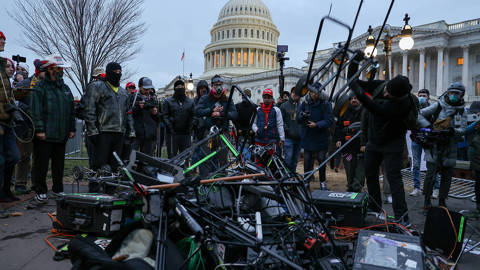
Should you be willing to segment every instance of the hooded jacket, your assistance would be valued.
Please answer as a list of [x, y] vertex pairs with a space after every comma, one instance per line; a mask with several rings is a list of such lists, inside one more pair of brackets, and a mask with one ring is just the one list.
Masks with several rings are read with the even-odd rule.
[[120, 86], [116, 93], [105, 81], [101, 80], [90, 83], [83, 98], [85, 99], [84, 119], [86, 124], [88, 136], [98, 135], [101, 132], [105, 132], [126, 133], [127, 129], [129, 132], [128, 137], [134, 137], [135, 135], [132, 115], [128, 113], [130, 107], [128, 94], [124, 88]]
[[65, 143], [68, 140], [69, 132], [75, 132], [75, 122], [74, 99], [69, 87], [64, 83], [63, 79], [54, 81], [50, 80], [48, 77], [39, 81], [35, 86], [32, 92], [31, 103], [31, 115], [33, 120], [36, 133], [45, 133], [47, 142]]
[[297, 117], [298, 123], [302, 125], [301, 132], [301, 147], [308, 151], [320, 151], [328, 149], [329, 133], [329, 129], [333, 122], [332, 108], [329, 102], [325, 98], [324, 96], [320, 96], [318, 100], [315, 103], [311, 98], [307, 97], [305, 101], [300, 106], [297, 115], [301, 116], [303, 112], [310, 112], [310, 116], [308, 120], [311, 121], [316, 123], [316, 127], [312, 128], [303, 125], [303, 121], [308, 119]]
[[[195, 113], [197, 117], [205, 117], [205, 127], [207, 131], [214, 125], [220, 128], [228, 129], [229, 125], [228, 120], [236, 121], [238, 115], [235, 107], [232, 101], [227, 109], [227, 98], [224, 93], [220, 98], [215, 98], [212, 92], [208, 94], [201, 97], [195, 109]], [[212, 117], [213, 110], [217, 106], [223, 106], [224, 110], [221, 114], [221, 117]], [[229, 112], [226, 115], [225, 112]]]
[[[449, 138], [449, 141], [443, 150], [441, 155], [441, 149], [436, 145], [429, 149], [425, 149], [425, 161], [434, 163], [438, 161], [441, 165], [449, 167], [455, 166], [457, 158], [457, 143], [466, 132], [467, 122], [467, 115], [464, 111], [464, 104], [453, 106], [449, 104], [445, 101], [445, 95], [440, 98], [439, 102], [433, 104], [421, 110], [418, 117], [418, 121], [421, 127], [423, 128], [431, 126], [433, 122], [451, 117], [450, 123], [450, 127], [454, 129], [454, 136]], [[428, 119], [432, 119], [431, 123]], [[441, 109], [438, 107], [441, 106]]]
[[[193, 120], [192, 127], [193, 125], [194, 138], [199, 139], [201, 139], [205, 133], [206, 125], [207, 125], [206, 121], [206, 117], [199, 117], [195, 114], [193, 118]], [[197, 87], [196, 90], [197, 94], [194, 99], [194, 105], [197, 106], [202, 96], [200, 93], [200, 88], [205, 86], [206, 90], [207, 91], [203, 94], [207, 96], [209, 89], [208, 81], [202, 80], [197, 83]]]
[[290, 97], [288, 101], [284, 102], [280, 107], [282, 113], [283, 123], [284, 123], [285, 135], [287, 139], [296, 140], [296, 141], [300, 140], [301, 134], [301, 125], [297, 122], [298, 115], [297, 115], [299, 104], [300, 106], [300, 100], [296, 102]]

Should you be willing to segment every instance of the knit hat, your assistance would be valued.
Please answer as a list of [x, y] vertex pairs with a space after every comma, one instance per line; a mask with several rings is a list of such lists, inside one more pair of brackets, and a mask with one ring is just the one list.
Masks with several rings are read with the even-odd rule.
[[25, 63], [19, 63], [18, 66], [24, 69], [25, 69], [27, 74], [29, 73], [29, 66]]
[[408, 77], [400, 75], [398, 75], [392, 79], [387, 83], [386, 88], [388, 93], [393, 96], [398, 98], [404, 96], [408, 94], [412, 88], [411, 83], [410, 85]]
[[2, 39], [6, 40], [6, 38], [3, 32], [1, 30], [0, 32], [0, 38], [4, 38]]
[[115, 70], [120, 70], [122, 69], [120, 64], [115, 62], [111, 62], [107, 64], [106, 69], [106, 73], [113, 72]]
[[175, 88], [179, 85], [183, 85], [184, 87], [185, 83], [183, 80], [179, 79], [176, 81], [175, 80], [174, 87]]

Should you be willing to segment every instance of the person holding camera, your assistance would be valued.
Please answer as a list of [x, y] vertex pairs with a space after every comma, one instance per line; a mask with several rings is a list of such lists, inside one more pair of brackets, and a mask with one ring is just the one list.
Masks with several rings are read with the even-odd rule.
[[[361, 143], [361, 139], [360, 136], [344, 148], [342, 153], [343, 161], [347, 178], [347, 192], [361, 192], [365, 182], [364, 157], [365, 148]], [[351, 96], [348, 107], [342, 116], [337, 119], [334, 138], [336, 142], [336, 147], [339, 148], [344, 144], [360, 130], [361, 119], [363, 108], [356, 96]]]
[[[19, 153], [15, 141], [15, 135], [12, 128], [12, 121], [15, 108], [13, 101], [13, 94], [9, 78], [13, 75], [15, 69], [13, 61], [6, 58], [0, 57], [0, 202], [7, 202], [12, 200], [13, 194], [11, 194], [10, 187], [11, 180], [15, 164], [19, 161]], [[4, 49], [6, 39], [4, 34], [0, 30], [0, 51], [1, 53]], [[0, 218], [7, 218], [9, 213], [0, 206]]]
[[174, 95], [165, 100], [163, 111], [163, 119], [167, 129], [172, 135], [172, 157], [182, 152], [191, 145], [191, 135], [193, 119], [195, 111], [195, 108], [193, 100], [186, 96], [185, 87], [185, 82], [180, 79], [174, 82]]
[[433, 133], [438, 133], [438, 137], [432, 138], [432, 143], [425, 151], [425, 157], [427, 164], [427, 171], [424, 184], [424, 192], [425, 196], [424, 209], [427, 210], [431, 207], [431, 197], [437, 171], [441, 174], [440, 182], [439, 199], [438, 205], [445, 207], [452, 179], [457, 158], [457, 142], [465, 135], [467, 123], [467, 115], [464, 111], [465, 105], [464, 99], [465, 89], [464, 85], [459, 82], [455, 82], [450, 84], [446, 92], [440, 97], [438, 102], [427, 107], [421, 110], [418, 119], [419, 123], [422, 128], [429, 128], [433, 130]]
[[[379, 170], [383, 160], [384, 163], [384, 172], [390, 185], [392, 196], [392, 206], [396, 220], [407, 227], [411, 226], [409, 221], [407, 204], [405, 198], [405, 192], [401, 173], [402, 165], [402, 154], [404, 150], [405, 140], [405, 135], [408, 128], [406, 121], [412, 112], [416, 112], [417, 109], [410, 96], [411, 86], [407, 77], [399, 75], [387, 82], [381, 81], [369, 81], [367, 82], [355, 80], [350, 84], [350, 87], [364, 107], [368, 112], [367, 116], [368, 122], [366, 125], [367, 129], [367, 141], [365, 157], [365, 168], [368, 191], [371, 200], [370, 207], [377, 212], [381, 212], [382, 208], [382, 202], [379, 181]], [[349, 67], [349, 74], [355, 74], [354, 70]], [[365, 90], [371, 91], [368, 96]]]
[[33, 148], [33, 157], [32, 180], [36, 194], [33, 200], [37, 203], [43, 204], [48, 202], [46, 178], [50, 159], [51, 161], [53, 186], [52, 190], [55, 195], [63, 191], [63, 180], [65, 153], [65, 149], [67, 140], [74, 137], [75, 133], [75, 122], [74, 99], [70, 89], [64, 82], [63, 77], [63, 69], [70, 67], [59, 55], [52, 55], [46, 58], [47, 62], [40, 67], [46, 70], [46, 75], [44, 79], [39, 81], [35, 86], [32, 93], [31, 115], [34, 122], [35, 132], [35, 136]]
[[[315, 159], [320, 163], [321, 163], [325, 160], [328, 148], [329, 134], [329, 129], [333, 122], [332, 109], [331, 105], [328, 101], [328, 97], [324, 92], [320, 90], [321, 85], [317, 82], [310, 91], [304, 102], [303, 101], [299, 108], [297, 121], [302, 125], [300, 144], [304, 151], [304, 172], [306, 173], [313, 170]], [[326, 183], [326, 168], [324, 165], [319, 171], [319, 177], [321, 190], [327, 190]]]
[[154, 152], [156, 140], [158, 123], [160, 122], [159, 104], [154, 94], [155, 90], [151, 78], [144, 77], [142, 81], [142, 86], [138, 87], [140, 88], [132, 110], [133, 114], [135, 132], [136, 136], [135, 138], [134, 149], [151, 156]]
[[126, 90], [120, 86], [120, 81], [122, 74], [122, 66], [114, 61], [106, 65], [106, 73], [105, 80], [95, 81], [88, 85], [84, 96], [85, 102], [85, 121], [87, 129], [87, 135], [93, 146], [94, 162], [93, 167], [94, 171], [100, 169], [106, 165], [110, 165], [110, 169], [116, 170], [118, 164], [113, 155], [114, 151], [121, 157], [123, 145], [123, 138], [127, 131], [130, 138], [135, 137], [132, 114], [127, 114], [130, 108], [129, 99]]

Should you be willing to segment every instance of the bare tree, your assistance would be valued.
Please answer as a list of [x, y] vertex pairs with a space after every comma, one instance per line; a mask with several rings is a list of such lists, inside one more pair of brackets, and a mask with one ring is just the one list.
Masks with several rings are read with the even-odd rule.
[[83, 93], [91, 78], [91, 74], [95, 68], [103, 66], [108, 62], [113, 61], [123, 63], [132, 59], [140, 50], [138, 43], [140, 37], [145, 31], [145, 25], [141, 20], [143, 0], [34, 0], [30, 1], [15, 1], [15, 10], [9, 14], [20, 26], [26, 39], [24, 47], [39, 55], [44, 56], [54, 53], [58, 53], [72, 65], [72, 69], [67, 69], [66, 74], [72, 81], [80, 83], [81, 89], [76, 85], [78, 92]]

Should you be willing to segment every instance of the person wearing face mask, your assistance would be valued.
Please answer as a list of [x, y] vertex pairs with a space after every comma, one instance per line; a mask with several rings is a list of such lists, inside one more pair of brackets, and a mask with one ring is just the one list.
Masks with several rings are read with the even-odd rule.
[[[18, 149], [15, 143], [15, 136], [12, 127], [12, 116], [11, 103], [13, 100], [13, 95], [9, 79], [14, 74], [14, 66], [13, 61], [9, 60], [6, 58], [0, 57], [0, 199], [4, 198], [7, 199], [9, 198], [8, 194], [2, 194], [2, 190], [8, 185], [9, 189], [11, 178], [15, 164], [19, 161], [19, 154]], [[6, 37], [0, 30], [0, 52], [4, 51]], [[8, 213], [0, 205], [0, 218], [8, 218]], [[5, 185], [6, 180], [8, 183]]]
[[[358, 137], [343, 149], [342, 155], [347, 179], [347, 192], [361, 192], [365, 182], [364, 159], [364, 153], [365, 149], [361, 143], [360, 137]], [[337, 119], [334, 137], [338, 149], [349, 140], [349, 138], [356, 134], [359, 129], [355, 128], [355, 125], [360, 125], [363, 108], [356, 96], [351, 96], [349, 105], [342, 116]]]
[[431, 148], [425, 149], [425, 157], [427, 164], [427, 171], [424, 184], [424, 193], [425, 197], [424, 210], [428, 210], [431, 206], [432, 191], [434, 186], [436, 171], [440, 172], [439, 206], [446, 207], [446, 203], [454, 171], [453, 167], [455, 166], [457, 158], [457, 142], [465, 135], [467, 123], [467, 114], [464, 113], [465, 103], [463, 98], [465, 93], [465, 88], [463, 84], [459, 82], [455, 82], [450, 84], [446, 92], [440, 97], [438, 102], [420, 110], [418, 121], [422, 128], [430, 128], [436, 131], [446, 131], [450, 132], [442, 140], [437, 142]]
[[105, 80], [94, 81], [88, 85], [84, 96], [85, 102], [85, 109], [84, 118], [89, 139], [93, 146], [94, 160], [93, 169], [97, 170], [108, 164], [112, 170], [116, 170], [118, 164], [113, 155], [114, 151], [120, 156], [122, 155], [123, 141], [124, 136], [135, 137], [135, 132], [132, 115], [128, 113], [130, 109], [129, 98], [125, 89], [119, 85], [122, 74], [122, 70], [121, 65], [115, 62], [110, 62], [106, 67], [106, 73]]
[[[417, 196], [421, 194], [420, 185], [420, 170], [422, 153], [424, 149], [422, 147], [417, 140], [417, 135], [420, 130], [412, 130], [410, 136], [411, 142], [412, 140], [411, 147], [413, 168], [412, 170], [413, 174], [414, 190], [408, 195], [413, 196]], [[428, 89], [420, 89], [417, 94], [419, 105], [419, 109], [423, 109], [431, 105], [430, 100], [430, 94]], [[436, 178], [434, 189], [432, 195], [434, 199], [438, 198], [439, 189], [439, 185], [438, 176]], [[432, 122], [431, 118], [429, 121]]]
[[191, 137], [192, 125], [195, 109], [193, 100], [186, 96], [185, 87], [185, 82], [180, 79], [174, 82], [174, 94], [164, 102], [163, 111], [163, 120], [167, 128], [172, 135], [172, 156], [174, 156], [191, 146]]
[[32, 178], [33, 188], [36, 194], [33, 201], [38, 204], [43, 204], [48, 202], [46, 178], [50, 159], [52, 164], [51, 166], [53, 185], [52, 190], [54, 195], [63, 192], [63, 181], [65, 150], [66, 143], [69, 138], [73, 138], [75, 134], [75, 123], [74, 100], [73, 96], [68, 86], [64, 83], [63, 76], [63, 69], [70, 67], [59, 55], [52, 55], [46, 58], [47, 61], [41, 67], [41, 69], [46, 69], [46, 76], [36, 84], [32, 92], [31, 113], [35, 129], [35, 135], [33, 147], [33, 155]]

